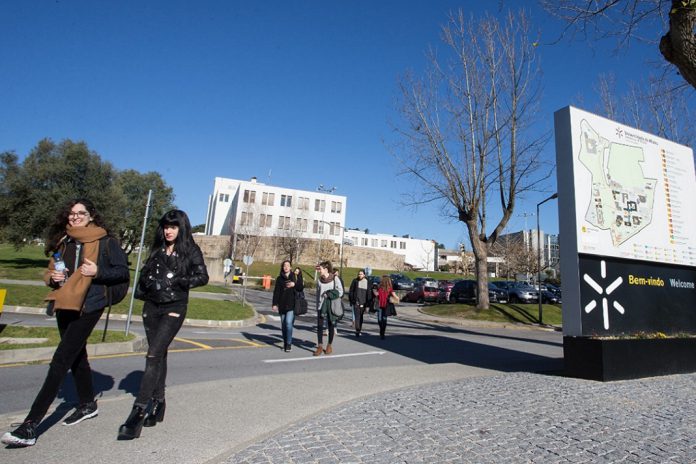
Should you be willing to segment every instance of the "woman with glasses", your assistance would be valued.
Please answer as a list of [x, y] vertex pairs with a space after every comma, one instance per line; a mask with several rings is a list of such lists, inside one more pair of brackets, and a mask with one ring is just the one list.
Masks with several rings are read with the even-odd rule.
[[209, 278], [201, 250], [193, 239], [189, 218], [183, 210], [173, 210], [164, 214], [159, 223], [149, 257], [143, 267], [135, 292], [135, 297], [144, 300], [143, 319], [148, 345], [145, 368], [138, 393], [129, 416], [119, 429], [118, 440], [131, 440], [139, 437], [143, 426], [149, 427], [163, 421], [165, 410], [165, 384], [167, 372], [167, 356], [168, 348], [181, 327], [186, 315], [190, 288], [206, 285]]
[[[47, 255], [51, 255], [48, 268], [44, 276], [45, 283], [53, 289], [46, 298], [55, 314], [60, 336], [60, 340], [49, 366], [48, 374], [23, 423], [12, 432], [5, 433], [0, 440], [6, 444], [16, 446], [30, 446], [36, 443], [37, 427], [56, 397], [67, 371], [71, 369], [79, 401], [76, 410], [64, 420], [63, 425], [71, 426], [98, 415], [98, 411], [92, 381], [92, 375], [86, 350], [86, 342], [108, 303], [108, 286], [129, 281], [127, 258], [116, 239], [108, 235], [101, 217], [90, 200], [80, 199], [71, 201], [61, 209], [49, 230], [45, 250]], [[57, 268], [58, 263], [66, 265], [64, 271]]]

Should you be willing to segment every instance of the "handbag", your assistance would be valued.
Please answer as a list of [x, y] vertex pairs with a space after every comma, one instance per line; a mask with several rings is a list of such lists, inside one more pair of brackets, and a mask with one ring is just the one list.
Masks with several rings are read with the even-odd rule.
[[[331, 312], [336, 318], [341, 319], [344, 314], [344, 309], [341, 296], [331, 300]], [[334, 278], [334, 291], [336, 291], [336, 278]]]
[[390, 303], [387, 304], [386, 310], [387, 316], [397, 316], [397, 314], [396, 309], [394, 304], [390, 302]]
[[295, 292], [295, 306], [294, 311], [296, 316], [299, 315], [303, 315], [307, 313], [308, 309], [308, 303], [305, 297], [304, 292]]
[[388, 301], [393, 305], [395, 305], [399, 303], [400, 301], [399, 297], [394, 293], [392, 292], [389, 296]]

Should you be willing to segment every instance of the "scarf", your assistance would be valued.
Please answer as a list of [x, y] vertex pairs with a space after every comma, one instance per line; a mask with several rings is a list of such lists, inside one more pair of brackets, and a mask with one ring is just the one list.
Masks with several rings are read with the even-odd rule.
[[[72, 273], [63, 286], [50, 292], [45, 298], [45, 301], [54, 301], [54, 306], [56, 310], [60, 309], [81, 311], [83, 304], [88, 290], [91, 284], [93, 277], [83, 275], [75, 268]], [[66, 229], [67, 235], [82, 244], [82, 263], [86, 259], [96, 263], [98, 262], [99, 247], [99, 240], [108, 234], [106, 230], [99, 226], [93, 225], [74, 227], [68, 225]], [[50, 279], [50, 272], [55, 270], [53, 257], [50, 257], [48, 270], [45, 275], [46, 282]]]

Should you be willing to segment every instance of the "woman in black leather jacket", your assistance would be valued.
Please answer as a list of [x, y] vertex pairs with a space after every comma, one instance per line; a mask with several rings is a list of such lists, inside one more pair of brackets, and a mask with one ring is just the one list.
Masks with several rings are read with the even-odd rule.
[[143, 308], [143, 321], [149, 346], [146, 359], [146, 364], [139, 391], [132, 410], [125, 423], [119, 428], [118, 440], [127, 440], [138, 438], [143, 426], [153, 426], [163, 420], [165, 409], [165, 383], [167, 371], [167, 350], [183, 323], [187, 310], [189, 289], [204, 285], [208, 282], [208, 276], [201, 250], [193, 240], [190, 222], [185, 212], [178, 210], [173, 210], [166, 213], [160, 220], [150, 255], [143, 268], [134, 296], [145, 301]]

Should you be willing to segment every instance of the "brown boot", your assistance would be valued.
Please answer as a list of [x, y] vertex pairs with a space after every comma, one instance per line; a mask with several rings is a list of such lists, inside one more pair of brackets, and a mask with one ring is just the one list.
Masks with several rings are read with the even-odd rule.
[[319, 344], [316, 349], [313, 353], [313, 356], [318, 356], [322, 354], [323, 350], [323, 346], [320, 344]]
[[332, 349], [332, 345], [330, 344], [329, 343], [324, 351], [326, 355], [330, 355], [333, 351]]

